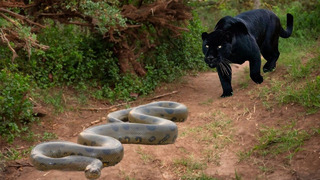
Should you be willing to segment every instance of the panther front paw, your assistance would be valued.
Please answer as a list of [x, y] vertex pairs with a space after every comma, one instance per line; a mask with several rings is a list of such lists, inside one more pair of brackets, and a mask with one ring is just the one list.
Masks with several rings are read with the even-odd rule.
[[259, 74], [255, 75], [251, 75], [251, 78], [255, 83], [260, 84], [263, 82], [263, 77]]
[[233, 95], [233, 94], [232, 90], [231, 92], [223, 92], [223, 94], [219, 97], [226, 98], [224, 97], [229, 97]]

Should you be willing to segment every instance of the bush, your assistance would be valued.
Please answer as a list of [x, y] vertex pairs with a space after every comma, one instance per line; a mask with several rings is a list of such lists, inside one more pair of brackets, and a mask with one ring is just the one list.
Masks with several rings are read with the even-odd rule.
[[147, 73], [145, 77], [140, 77], [130, 74], [115, 76], [112, 80], [113, 84], [109, 83], [102, 85], [102, 88], [95, 93], [95, 97], [102, 98], [107, 98], [111, 100], [119, 99], [126, 100], [130, 100], [134, 98], [129, 95], [133, 93], [141, 95], [146, 95], [155, 89], [160, 82], [172, 82], [189, 70], [199, 71], [207, 69], [207, 67], [203, 61], [203, 57], [201, 48], [202, 46], [201, 34], [204, 30], [198, 17], [194, 15], [194, 20], [191, 21], [188, 27], [189, 31], [184, 33], [178, 38], [170, 38], [170, 32], [164, 32], [163, 36], [160, 40], [160, 44], [154, 50], [142, 55], [139, 60], [144, 62]]
[[14, 73], [4, 69], [0, 71], [0, 90], [1, 88], [0, 97], [0, 135], [5, 138], [6, 138], [8, 142], [12, 142], [16, 135], [18, 137], [20, 132], [26, 130], [25, 125], [27, 121], [34, 121], [34, 118], [32, 114], [32, 109], [33, 105], [28, 98], [28, 94], [31, 90], [29, 83], [29, 76], [24, 76], [18, 73]]
[[313, 39], [318, 38], [319, 34], [318, 33], [320, 30], [320, 18], [319, 20], [320, 12], [320, 1], [318, 0], [316, 1], [318, 2], [313, 2], [314, 0], [309, 2], [299, 1], [295, 1], [291, 3], [285, 4], [287, 5], [282, 5], [283, 7], [274, 6], [273, 11], [279, 16], [283, 26], [285, 29], [286, 21], [286, 13], [291, 13], [294, 17], [294, 26], [293, 35], [291, 36], [296, 37], [307, 38], [307, 39], [311, 38]]
[[[118, 59], [114, 57], [112, 52], [113, 44], [106, 41], [99, 35], [95, 35], [86, 30], [73, 25], [62, 25], [58, 23], [50, 22], [52, 26], [43, 30], [37, 36], [39, 43], [51, 46], [47, 51], [37, 50], [33, 49], [29, 60], [27, 54], [20, 52], [18, 57], [15, 61], [18, 70], [29, 75], [32, 80], [37, 84], [37, 87], [45, 89], [57, 86], [68, 86], [75, 87], [79, 90], [91, 91], [92, 96], [98, 99], [121, 100], [132, 100], [132, 94], [146, 95], [155, 89], [160, 82], [171, 82], [182, 75], [187, 71], [194, 70], [196, 71], [206, 69], [205, 63], [203, 61], [201, 46], [202, 42], [200, 36], [203, 31], [199, 18], [195, 16], [188, 26], [190, 32], [185, 32], [179, 37], [172, 38], [169, 31], [164, 31], [163, 36], [159, 38], [150, 36], [154, 38], [154, 42], [159, 42], [156, 48], [142, 55], [139, 59], [145, 66], [148, 74], [144, 77], [140, 77], [130, 74], [121, 74], [118, 64]], [[10, 51], [7, 51], [6, 62], [10, 62]]]
[[[181, 38], [170, 38], [170, 35], [164, 37], [159, 46], [157, 46], [155, 51], [150, 53], [144, 60], [148, 68], [148, 70], [153, 72], [148, 72], [153, 78], [151, 79], [158, 79], [158, 81], [172, 82], [174, 80], [178, 77], [184, 74], [185, 71], [193, 70], [198, 71], [208, 69], [203, 60], [202, 47], [201, 33], [205, 31], [201, 24], [200, 20], [194, 12], [194, 18], [188, 26], [189, 32], [183, 32]], [[166, 32], [169, 34], [171, 32]]]
[[47, 51], [35, 50], [32, 54], [30, 61], [23, 60], [20, 66], [23, 72], [29, 73], [37, 83], [39, 87], [44, 88], [60, 85], [75, 85], [95, 79], [103, 80], [106, 79], [113, 79], [114, 73], [114, 68], [118, 68], [116, 64], [116, 59], [112, 57], [112, 52], [108, 50], [112, 47], [112, 45], [105, 43], [101, 37], [96, 37], [88, 33], [75, 26], [69, 25], [64, 26], [59, 24], [50, 28], [44, 29], [42, 33], [38, 35], [38, 38], [41, 43], [51, 46]]

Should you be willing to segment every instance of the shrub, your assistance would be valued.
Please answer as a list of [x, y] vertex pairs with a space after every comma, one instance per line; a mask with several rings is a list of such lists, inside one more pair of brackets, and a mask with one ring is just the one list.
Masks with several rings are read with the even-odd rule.
[[114, 69], [111, 71], [113, 75], [110, 80], [110, 81], [102, 85], [102, 88], [95, 93], [95, 97], [102, 98], [107, 98], [111, 100], [119, 99], [126, 100], [130, 100], [134, 98], [129, 95], [135, 93], [141, 95], [146, 95], [155, 89], [160, 82], [171, 82], [183, 75], [186, 71], [195, 70], [195, 71], [204, 70], [207, 68], [203, 60], [201, 46], [202, 48], [201, 34], [204, 30], [198, 17], [194, 15], [194, 20], [192, 20], [188, 26], [189, 31], [184, 33], [178, 38], [174, 38], [170, 37], [170, 32], [164, 32], [159, 44], [153, 51], [150, 51], [142, 55], [139, 60], [143, 62], [147, 71], [146, 77], [139, 77], [131, 74], [117, 75], [119, 69]]
[[26, 130], [25, 125], [27, 121], [34, 121], [34, 118], [32, 114], [32, 104], [28, 98], [28, 94], [31, 90], [29, 83], [29, 76], [24, 76], [18, 73], [11, 72], [5, 69], [0, 71], [0, 90], [1, 88], [0, 97], [0, 135], [6, 138], [8, 142], [12, 142], [16, 135], [18, 137], [20, 132]]
[[50, 28], [44, 29], [42, 33], [38, 35], [38, 38], [41, 43], [51, 46], [47, 51], [35, 50], [32, 55], [30, 61], [25, 60], [20, 64], [20, 68], [25, 72], [29, 73], [37, 83], [39, 87], [44, 88], [60, 85], [73, 85], [77, 86], [79, 83], [86, 82], [89, 80], [96, 79], [102, 80], [107, 79], [113, 79], [114, 73], [114, 68], [118, 68], [115, 60], [112, 56], [112, 52], [108, 50], [113, 45], [103, 42], [102, 37], [96, 37], [73, 25], [58, 25]]

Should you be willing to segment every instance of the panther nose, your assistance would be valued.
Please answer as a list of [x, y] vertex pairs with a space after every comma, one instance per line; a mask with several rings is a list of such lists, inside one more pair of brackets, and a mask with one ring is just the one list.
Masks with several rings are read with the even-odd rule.
[[213, 61], [214, 57], [211, 55], [210, 55], [206, 58], [210, 61]]

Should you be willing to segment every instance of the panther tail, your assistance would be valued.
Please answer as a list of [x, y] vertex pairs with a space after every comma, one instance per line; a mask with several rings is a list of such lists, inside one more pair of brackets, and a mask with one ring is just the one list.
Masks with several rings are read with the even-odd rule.
[[293, 29], [293, 17], [292, 15], [288, 13], [287, 16], [287, 29], [285, 30], [281, 27], [280, 33], [280, 37], [285, 38], [287, 38], [291, 36]]

